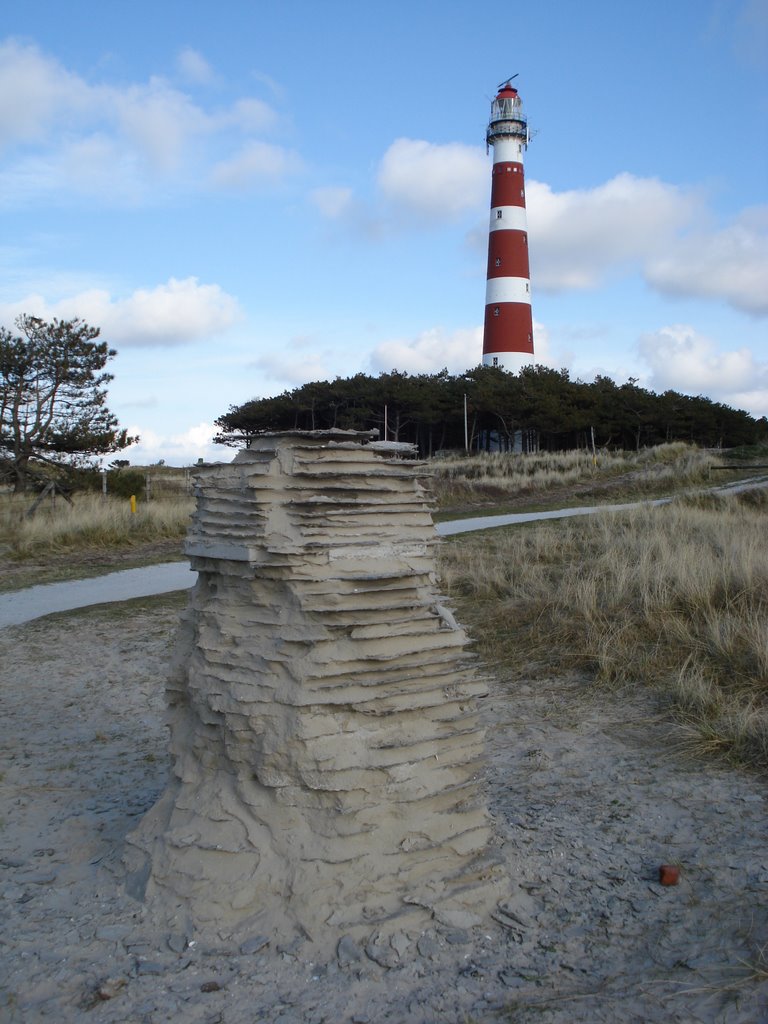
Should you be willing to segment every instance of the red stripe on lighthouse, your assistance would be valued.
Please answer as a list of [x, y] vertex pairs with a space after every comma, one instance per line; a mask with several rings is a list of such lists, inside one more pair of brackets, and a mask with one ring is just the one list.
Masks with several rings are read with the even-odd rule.
[[524, 174], [522, 164], [499, 163], [494, 165], [492, 175], [492, 186], [491, 207], [510, 206], [525, 206]]
[[[501, 303], [486, 306], [484, 330], [484, 354], [515, 352], [532, 354], [534, 350], [531, 305], [524, 303]], [[514, 338], [514, 349], [510, 345], [510, 337]]]
[[527, 236], [525, 232], [514, 230], [499, 230], [490, 232], [487, 274], [487, 279], [502, 277], [512, 277], [529, 278], [529, 262]]

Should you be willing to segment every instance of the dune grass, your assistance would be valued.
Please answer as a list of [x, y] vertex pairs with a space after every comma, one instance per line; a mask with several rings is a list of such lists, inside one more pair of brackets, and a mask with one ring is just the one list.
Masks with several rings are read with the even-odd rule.
[[578, 669], [602, 685], [653, 687], [700, 744], [751, 766], [768, 767], [768, 551], [765, 540], [768, 517], [768, 491], [762, 490], [735, 496], [680, 499], [667, 506], [467, 535], [441, 545], [442, 582], [458, 606], [458, 615], [476, 639], [479, 654], [504, 680], [523, 674], [540, 678], [542, 686], [551, 673]]
[[608, 485], [621, 483], [621, 496], [640, 497], [709, 482], [711, 467], [721, 461], [711, 453], [683, 443], [671, 443], [635, 452], [588, 451], [583, 449], [564, 452], [545, 452], [525, 454], [503, 453], [480, 453], [469, 456], [455, 455], [435, 460], [431, 465], [431, 485], [439, 508], [467, 504], [473, 505], [527, 497], [532, 502], [545, 502], [548, 492], [578, 487], [578, 494], [588, 501]]
[[[631, 473], [638, 494], [705, 480], [713, 456], [687, 445], [672, 444], [636, 453], [599, 453], [596, 461], [585, 451], [527, 454], [482, 454], [468, 457], [437, 459], [430, 464], [431, 485], [438, 508], [462, 505], [469, 510], [531, 495], [545, 503], [547, 494], [572, 484], [588, 482], [590, 487], [580, 493], [591, 502], [600, 499], [601, 488], [621, 474]], [[161, 467], [136, 467], [126, 470], [138, 478], [139, 485], [150, 474], [152, 501], [140, 500], [137, 513], [131, 514], [128, 498], [84, 492], [75, 494], [71, 507], [60, 497], [54, 502], [47, 498], [32, 518], [26, 515], [35, 495], [18, 496], [8, 493], [0, 495], [0, 553], [15, 561], [58, 553], [128, 548], [167, 539], [184, 537], [194, 502], [187, 494], [189, 488], [188, 471]], [[562, 489], [557, 498], [562, 505]]]
[[[703, 745], [753, 765], [768, 767], [768, 549], [765, 544], [768, 490], [759, 490], [725, 498], [707, 494], [679, 498], [668, 506], [463, 535], [441, 545], [440, 564], [443, 584], [457, 604], [459, 616], [476, 638], [481, 658], [505, 680], [522, 674], [539, 678], [543, 686], [551, 673], [576, 669], [604, 685], [646, 685], [654, 688]], [[666, 445], [646, 452], [599, 455], [596, 466], [589, 452], [488, 455], [435, 461], [435, 474], [445, 502], [462, 495], [469, 505], [488, 506], [488, 495], [534, 495], [543, 505], [549, 495], [579, 484], [599, 502], [601, 484], [628, 476], [637, 495], [683, 490], [703, 482], [723, 482], [721, 473], [709, 480], [712, 455], [684, 445]], [[127, 500], [88, 494], [75, 495], [74, 504], [45, 502], [32, 519], [25, 515], [32, 499], [0, 495], [0, 550], [7, 564], [78, 552], [81, 570], [89, 558], [95, 565], [100, 552], [139, 550], [159, 541], [183, 538], [194, 502], [185, 496], [142, 502], [134, 515]], [[616, 492], [608, 490], [602, 500], [616, 500]]]
[[192, 498], [182, 497], [139, 503], [136, 513], [132, 513], [128, 499], [108, 498], [93, 494], [76, 494], [71, 505], [59, 497], [55, 503], [46, 500], [32, 517], [25, 515], [31, 504], [29, 496], [4, 495], [0, 502], [0, 542], [8, 558], [19, 560], [86, 549], [95, 551], [118, 548], [128, 548], [165, 539], [180, 538], [185, 535], [193, 505]]

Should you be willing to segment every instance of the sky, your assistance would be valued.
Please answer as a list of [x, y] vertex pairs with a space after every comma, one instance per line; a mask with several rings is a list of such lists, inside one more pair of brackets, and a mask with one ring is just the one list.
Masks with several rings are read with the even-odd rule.
[[231, 450], [212, 445], [215, 419], [233, 406], [315, 380], [392, 370], [459, 373], [481, 362], [491, 161], [483, 138], [498, 83], [514, 74], [533, 135], [525, 158], [535, 360], [588, 382], [599, 374], [651, 388], [704, 395], [760, 416], [768, 414], [768, 0], [558, 0], [503, 5], [472, 0], [219, 0], [27, 0], [5, 7], [0, 22], [0, 323], [11, 329], [18, 314], [87, 320], [115, 350], [108, 405], [140, 443], [122, 454], [136, 464], [232, 458]]

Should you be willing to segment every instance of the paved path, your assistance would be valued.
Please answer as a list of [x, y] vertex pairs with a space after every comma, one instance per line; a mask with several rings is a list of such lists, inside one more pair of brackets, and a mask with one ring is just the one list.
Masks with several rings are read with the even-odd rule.
[[[615, 512], [629, 510], [643, 506], [657, 506], [670, 503], [674, 497], [667, 497], [656, 499], [618, 504], [605, 504], [545, 511], [488, 516], [449, 521], [436, 524], [436, 530], [439, 535], [446, 536], [492, 528], [544, 520], [566, 518], [605, 512]], [[708, 492], [726, 494], [768, 487], [768, 475], [748, 480], [738, 481], [708, 489]]]
[[446, 536], [492, 528], [544, 520], [574, 517], [594, 514], [600, 512], [613, 512], [633, 509], [643, 505], [659, 505], [669, 503], [673, 498], [663, 498], [645, 502], [579, 507], [547, 511], [508, 514], [449, 521], [436, 524], [436, 530], [439, 535]]
[[185, 589], [193, 584], [194, 578], [187, 561], [162, 564], [116, 572], [93, 578], [42, 585], [6, 594], [0, 594], [0, 628], [20, 624], [42, 616], [96, 604], [117, 602]]
[[[166, 563], [137, 569], [125, 570], [94, 578], [43, 585], [6, 594], [0, 594], [0, 628], [16, 625], [50, 614], [103, 603], [117, 602], [185, 589], [193, 585], [194, 578], [187, 561]], [[644, 505], [656, 506], [669, 503], [673, 498], [663, 498], [649, 501], [480, 517], [436, 523], [436, 531], [441, 537], [530, 522], [628, 510]], [[722, 494], [768, 486], [768, 476], [751, 480], [738, 482], [711, 489]]]

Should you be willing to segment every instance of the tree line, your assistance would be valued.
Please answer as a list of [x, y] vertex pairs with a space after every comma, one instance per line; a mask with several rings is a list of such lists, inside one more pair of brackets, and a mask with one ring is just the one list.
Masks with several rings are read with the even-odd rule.
[[[231, 408], [216, 421], [219, 442], [239, 446], [263, 430], [377, 429], [386, 439], [414, 443], [423, 457], [444, 449], [496, 450], [564, 450], [591, 445], [632, 450], [678, 439], [708, 447], [731, 447], [768, 440], [768, 422], [702, 396], [692, 397], [670, 390], [659, 395], [640, 387], [634, 379], [620, 385], [603, 375], [591, 383], [571, 380], [568, 371], [535, 365], [512, 375], [498, 368], [479, 366], [454, 376], [447, 371], [414, 375], [398, 371], [311, 382], [274, 397], [256, 399]], [[16, 319], [17, 335], [0, 326], [0, 477], [19, 491], [48, 482], [52, 472], [94, 468], [96, 456], [118, 452], [134, 442], [106, 406], [107, 387], [113, 376], [104, 369], [116, 352], [98, 339], [100, 331], [79, 319], [45, 321], [25, 314]]]
[[218, 443], [241, 445], [260, 432], [272, 430], [377, 429], [383, 438], [417, 444], [421, 457], [446, 449], [493, 450], [565, 450], [593, 445], [628, 450], [681, 439], [705, 447], [732, 447], [768, 438], [768, 422], [703, 396], [691, 397], [672, 390], [658, 394], [639, 386], [634, 378], [621, 385], [604, 375], [589, 383], [571, 379], [568, 371], [532, 364], [515, 375], [498, 368], [480, 366], [454, 376], [444, 369], [437, 373], [412, 375], [394, 370], [374, 376], [360, 373], [350, 377], [308, 383], [276, 396], [256, 399], [234, 407], [216, 420]]

